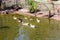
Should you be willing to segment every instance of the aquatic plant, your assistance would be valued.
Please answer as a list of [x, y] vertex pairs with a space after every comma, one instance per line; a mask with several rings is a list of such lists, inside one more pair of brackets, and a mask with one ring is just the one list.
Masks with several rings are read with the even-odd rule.
[[31, 13], [35, 13], [37, 9], [37, 3], [33, 0], [26, 0], [29, 6], [30, 6], [29, 9], [30, 14]]
[[37, 9], [37, 5], [36, 2], [32, 1], [31, 2], [30, 9], [29, 9], [31, 13], [35, 13]]

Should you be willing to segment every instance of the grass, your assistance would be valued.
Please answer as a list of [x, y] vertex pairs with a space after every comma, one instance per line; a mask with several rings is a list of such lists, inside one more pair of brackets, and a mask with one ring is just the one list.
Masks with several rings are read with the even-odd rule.
[[[15, 40], [15, 37], [17, 37], [19, 34], [18, 34], [19, 33], [18, 31], [19, 31], [19, 29], [21, 26], [18, 25], [22, 23], [17, 22], [18, 21], [13, 19], [13, 16], [19, 17], [18, 18], [22, 18], [23, 19], [23, 22], [28, 22], [29, 24], [32, 24], [36, 26], [35, 28], [32, 28], [30, 26], [24, 26], [22, 25], [22, 27], [24, 27], [23, 30], [27, 31], [25, 33], [28, 35], [30, 40], [46, 40], [46, 38], [50, 38], [51, 40], [54, 40], [54, 38], [58, 35], [56, 35], [57, 32], [60, 33], [60, 32], [58, 32], [60, 30], [59, 26], [60, 27], [59, 24], [60, 22], [54, 20], [51, 20], [49, 21], [49, 19], [44, 19], [44, 18], [35, 18], [35, 17], [30, 17], [30, 16], [23, 16], [23, 15], [18, 15], [18, 14], [4, 14], [4, 15], [0, 15], [0, 40]], [[38, 23], [36, 22], [36, 19], [39, 19], [40, 20], [40, 23]], [[2, 27], [6, 26], [10, 28], [1, 28]], [[24, 19], [25, 17], [27, 17], [28, 19]], [[30, 19], [33, 19], [33, 20], [30, 20]], [[51, 37], [52, 37], [53, 39], [51, 39]], [[57, 31], [57, 32], [56, 32]], [[51, 35], [51, 36], [50, 36]], [[56, 36], [55, 35], [56, 35]]]

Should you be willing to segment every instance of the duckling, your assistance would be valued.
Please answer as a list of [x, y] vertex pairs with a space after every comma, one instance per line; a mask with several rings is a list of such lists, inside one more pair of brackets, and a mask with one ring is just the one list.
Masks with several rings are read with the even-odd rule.
[[39, 23], [41, 21], [38, 19], [35, 20]]
[[30, 26], [31, 28], [35, 28], [35, 25], [30, 24]]
[[22, 25], [28, 26], [30, 24], [28, 23], [23, 23], [22, 21]]
[[16, 18], [19, 20], [22, 22], [22, 19], [20, 18]]

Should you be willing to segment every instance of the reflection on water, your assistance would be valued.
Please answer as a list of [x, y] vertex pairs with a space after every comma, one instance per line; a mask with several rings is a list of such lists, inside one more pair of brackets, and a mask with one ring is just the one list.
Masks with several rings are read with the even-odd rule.
[[29, 38], [27, 34], [27, 31], [22, 28], [24, 27], [20, 25], [19, 31], [19, 35], [16, 39], [15, 37], [15, 40], [29, 40]]
[[49, 22], [51, 23], [49, 24], [50, 26], [49, 27], [50, 29], [48, 37], [47, 36], [46, 40], [60, 40], [60, 31], [59, 33], [60, 29], [59, 26], [60, 28], [59, 24], [60, 22], [53, 20]]
[[[30, 17], [32, 18], [32, 20], [29, 20], [30, 18], [25, 21], [24, 21], [26, 23], [27, 20], [27, 23], [32, 24], [32, 25], [35, 25], [35, 28], [31, 28], [29, 25], [28, 26], [23, 26], [21, 25], [22, 24], [17, 22], [16, 20], [13, 20], [12, 15], [5, 15], [1, 17], [0, 15], [0, 26], [1, 28], [0, 28], [0, 40], [60, 40], [60, 22], [54, 20], [51, 20], [50, 19], [48, 20], [48, 19], [41, 18], [39, 19], [40, 20], [40, 22], [38, 22], [35, 20], [35, 18]], [[3, 24], [1, 25], [1, 24]], [[2, 26], [3, 25], [3, 27]], [[17, 16], [18, 16], [18, 15]], [[20, 17], [20, 16], [19, 16]], [[2, 18], [3, 18], [3, 19]], [[26, 19], [26, 18], [25, 18]], [[1, 20], [2, 19], [2, 20]]]

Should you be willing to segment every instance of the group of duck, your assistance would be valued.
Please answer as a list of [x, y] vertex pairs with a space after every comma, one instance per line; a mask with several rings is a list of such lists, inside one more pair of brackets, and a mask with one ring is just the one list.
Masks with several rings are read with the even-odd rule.
[[[18, 20], [17, 21], [22, 23], [22, 25], [26, 26], [30, 26], [31, 28], [35, 28], [35, 25], [31, 24], [27, 22], [25, 24], [25, 21], [24, 23], [22, 19], [15, 17], [13, 17], [14, 20]], [[40, 23], [40, 21], [37, 17], [36, 22], [39, 23]], [[29, 18], [25, 17], [24, 19], [27, 20]], [[33, 20], [31, 17], [30, 20]]]

